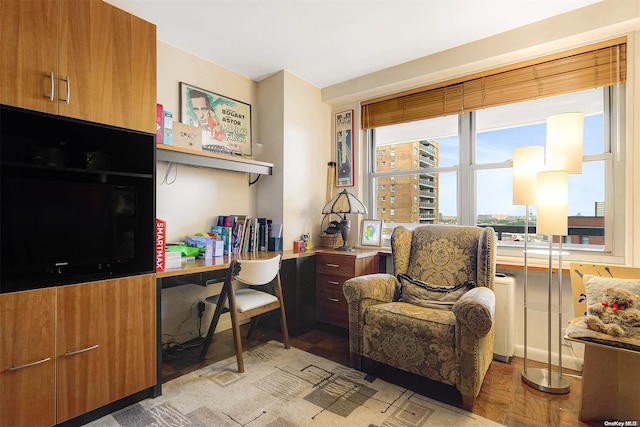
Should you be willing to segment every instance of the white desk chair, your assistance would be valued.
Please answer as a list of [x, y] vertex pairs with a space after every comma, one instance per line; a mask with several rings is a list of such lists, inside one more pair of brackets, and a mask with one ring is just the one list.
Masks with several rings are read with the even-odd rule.
[[[280, 309], [280, 320], [284, 346], [290, 349], [287, 325], [279, 272], [281, 256], [279, 253], [276, 257], [262, 260], [233, 260], [230, 265], [229, 270], [220, 294], [205, 299], [205, 301], [217, 305], [201, 353], [201, 360], [205, 357], [212, 340], [220, 316], [223, 311], [229, 311], [231, 316], [233, 334], [237, 363], [239, 372], [244, 372], [244, 365], [242, 351], [242, 338], [240, 334], [240, 322], [273, 310]], [[268, 285], [275, 279], [274, 290], [276, 295], [253, 288]], [[243, 283], [252, 287], [236, 289], [236, 282]]]

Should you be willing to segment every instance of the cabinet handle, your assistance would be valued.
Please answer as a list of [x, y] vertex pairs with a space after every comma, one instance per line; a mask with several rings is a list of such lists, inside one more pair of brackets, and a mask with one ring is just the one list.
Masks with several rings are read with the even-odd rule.
[[335, 285], [339, 285], [339, 282], [337, 281], [328, 281], [329, 284]]
[[339, 302], [339, 300], [335, 298], [326, 298], [330, 301], [335, 302]]
[[337, 264], [335, 264], [327, 263], [326, 266], [335, 268], [339, 268], [341, 266]]
[[42, 359], [37, 361], [21, 365], [9, 367], [9, 371], [14, 371], [25, 368], [37, 365], [48, 361], [52, 359], [49, 357]]
[[66, 99], [62, 100], [68, 104], [69, 104], [70, 100], [70, 80], [69, 76], [66, 76], [65, 80], [66, 84]]
[[55, 89], [55, 80], [54, 73], [52, 72], [50, 72], [50, 95], [48, 96], [45, 95], [45, 97], [49, 98], [50, 101], [54, 101]]
[[82, 349], [74, 351], [69, 351], [65, 352], [64, 356], [69, 356], [85, 352], [95, 349], [99, 347], [99, 345], [94, 345], [87, 348]]

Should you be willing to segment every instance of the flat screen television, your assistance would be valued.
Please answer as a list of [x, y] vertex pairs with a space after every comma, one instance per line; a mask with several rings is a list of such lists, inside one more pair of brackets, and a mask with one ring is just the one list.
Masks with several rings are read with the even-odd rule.
[[149, 273], [154, 271], [155, 181], [155, 139], [154, 135], [78, 121], [1, 106], [0, 115], [1, 150], [0, 165], [0, 293]]

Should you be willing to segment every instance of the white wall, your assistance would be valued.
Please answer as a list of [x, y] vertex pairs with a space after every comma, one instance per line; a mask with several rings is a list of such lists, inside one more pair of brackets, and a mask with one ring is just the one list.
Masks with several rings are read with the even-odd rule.
[[[157, 162], [156, 216], [167, 221], [167, 242], [183, 241], [185, 235], [201, 231], [208, 231], [219, 215], [239, 214], [257, 216], [256, 197], [256, 186], [248, 186], [248, 175], [244, 173], [177, 165], [175, 169], [168, 171], [169, 162]], [[165, 109], [174, 112], [174, 119], [179, 120], [179, 82], [184, 82], [255, 106], [257, 97], [257, 83], [249, 79], [158, 41], [157, 51], [158, 63], [158, 101]], [[162, 342], [172, 341], [182, 342], [197, 336], [197, 302], [219, 292], [219, 286], [202, 287], [195, 284], [162, 290]], [[206, 307], [203, 330], [207, 330], [213, 311], [213, 307]], [[229, 320], [227, 315], [221, 319], [219, 330], [228, 328]], [[252, 135], [256, 134], [256, 112], [252, 109]]]
[[[167, 221], [167, 238], [169, 242], [182, 240], [185, 235], [208, 230], [219, 215], [236, 214], [267, 217], [283, 224], [284, 249], [291, 249], [292, 242], [305, 232], [318, 235], [326, 191], [326, 165], [330, 158], [330, 124], [331, 108], [322, 102], [320, 89], [285, 71], [257, 83], [163, 43], [158, 42], [158, 102], [179, 117], [179, 82], [183, 82], [248, 103], [252, 105], [252, 126], [254, 159], [274, 163], [273, 175], [260, 177], [256, 184], [249, 187], [249, 174], [179, 165], [170, 169], [168, 162], [157, 162], [157, 216]], [[162, 322], [163, 342], [171, 341], [182, 342], [197, 335], [197, 302], [220, 291], [220, 286], [201, 287], [188, 285], [163, 290]], [[207, 307], [203, 320], [202, 333], [206, 333], [214, 307]], [[228, 329], [229, 323], [228, 314], [221, 319], [218, 330]]]

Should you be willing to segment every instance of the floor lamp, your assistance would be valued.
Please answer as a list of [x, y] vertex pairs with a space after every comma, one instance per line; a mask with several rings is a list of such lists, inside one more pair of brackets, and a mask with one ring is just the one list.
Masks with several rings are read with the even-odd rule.
[[[568, 175], [582, 173], [584, 115], [580, 113], [562, 113], [547, 118], [545, 170], [537, 174], [536, 202], [537, 210], [536, 234], [547, 234], [549, 241], [548, 255], [549, 259], [548, 270], [548, 303], [547, 307], [548, 323], [548, 354], [547, 369], [525, 369], [522, 376], [523, 381], [532, 387], [548, 393], [560, 394], [569, 393], [569, 382], [562, 374], [562, 247], [562, 240], [568, 233]], [[554, 236], [559, 236], [558, 260], [558, 370], [554, 373], [552, 369], [551, 357], [552, 351], [552, 294], [553, 272], [552, 265]]]
[[523, 314], [524, 338], [524, 361], [522, 377], [527, 377], [528, 367], [527, 345], [528, 325], [527, 321], [528, 289], [528, 262], [527, 264], [528, 251], [530, 206], [535, 204], [537, 183], [537, 175], [544, 167], [544, 146], [526, 146], [515, 148], [513, 152], [513, 164], [512, 168], [513, 180], [513, 205], [525, 205], [524, 249], [523, 253], [524, 259], [524, 285], [523, 289], [524, 297], [524, 310]]
[[[536, 205], [537, 209], [537, 234], [547, 234], [549, 241], [548, 255], [549, 259], [548, 270], [548, 304], [547, 308], [548, 344], [548, 355], [547, 368], [529, 369], [522, 376], [523, 381], [536, 389], [553, 394], [563, 394], [569, 392], [569, 382], [562, 374], [562, 340], [561, 331], [562, 309], [562, 239], [568, 232], [567, 215], [568, 189], [568, 173], [564, 171], [542, 171], [538, 175]], [[551, 359], [552, 349], [552, 296], [553, 278], [552, 259], [554, 254], [553, 247], [554, 236], [559, 236], [559, 247], [557, 253], [559, 257], [558, 266], [558, 325], [559, 341], [558, 354], [559, 362], [557, 372], [553, 372]]]

